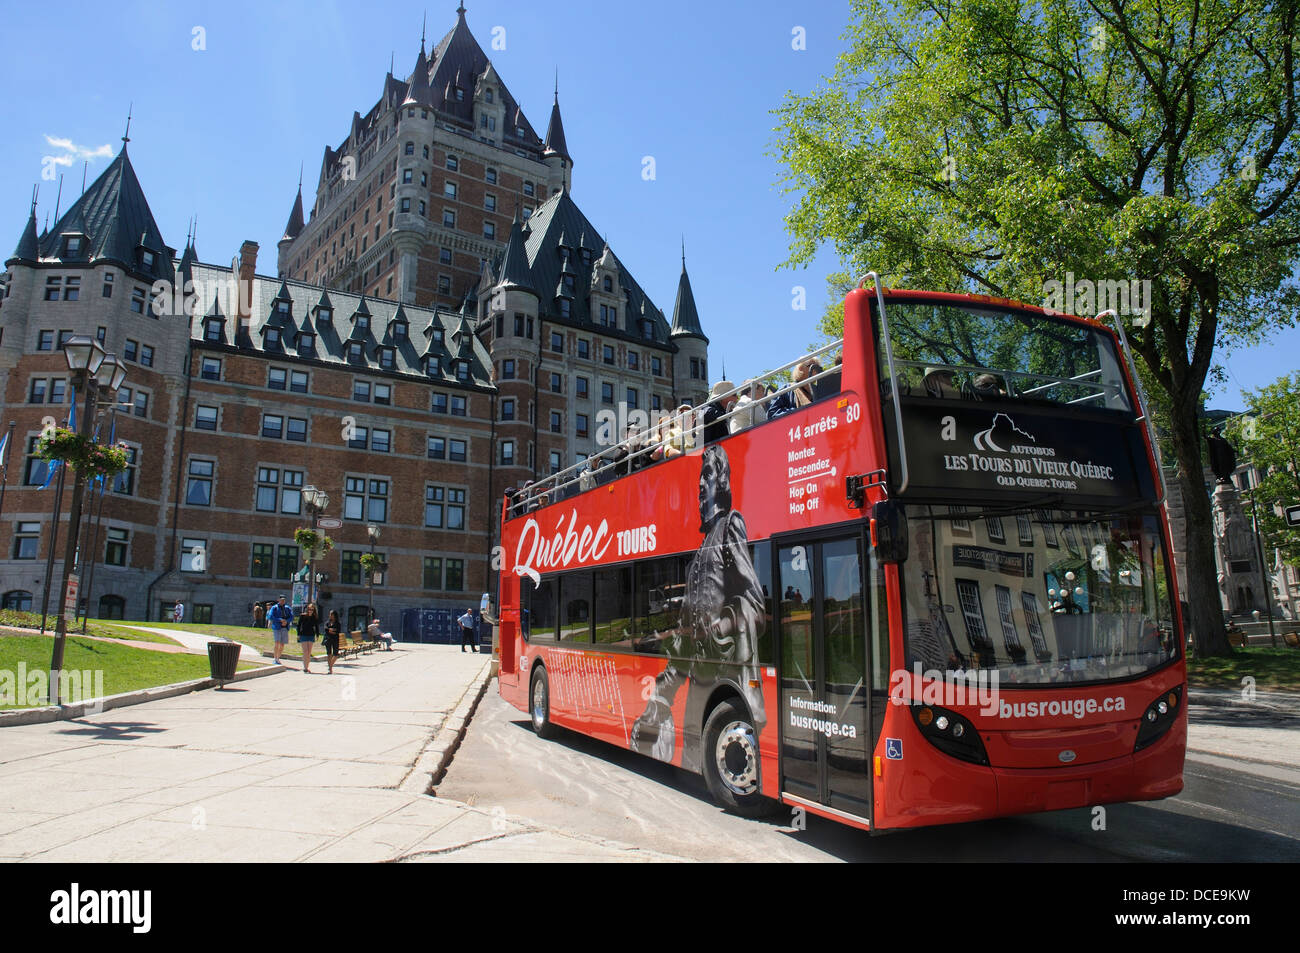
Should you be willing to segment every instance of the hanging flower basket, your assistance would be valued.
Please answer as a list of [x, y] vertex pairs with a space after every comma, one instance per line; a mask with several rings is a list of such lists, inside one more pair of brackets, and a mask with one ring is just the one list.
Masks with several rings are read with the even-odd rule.
[[92, 439], [66, 427], [57, 427], [44, 434], [38, 442], [35, 456], [46, 461], [61, 460], [67, 465], [91, 477], [102, 476], [111, 478], [126, 470], [129, 460], [129, 450], [122, 444], [106, 446], [98, 444]]
[[375, 574], [381, 562], [380, 556], [370, 553], [363, 553], [360, 557], [360, 564], [364, 574], [370, 576]]
[[313, 529], [301, 527], [296, 529], [294, 535], [295, 541], [303, 551], [304, 558], [313, 562], [321, 559], [333, 548], [333, 542], [331, 538]]

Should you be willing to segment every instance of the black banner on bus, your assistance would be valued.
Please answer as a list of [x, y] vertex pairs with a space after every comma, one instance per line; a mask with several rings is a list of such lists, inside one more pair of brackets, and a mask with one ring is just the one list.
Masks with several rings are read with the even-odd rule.
[[[1022, 408], [1011, 402], [964, 403], [950, 400], [902, 398], [902, 406], [909, 474], [908, 495], [957, 495], [964, 497], [1031, 499], [1057, 494], [1106, 505], [1156, 496], [1140, 425], [1088, 412], [1065, 416], [1058, 410], [1045, 412]], [[889, 441], [894, 486], [898, 486], [897, 447]], [[886, 405], [886, 423], [894, 423]]]

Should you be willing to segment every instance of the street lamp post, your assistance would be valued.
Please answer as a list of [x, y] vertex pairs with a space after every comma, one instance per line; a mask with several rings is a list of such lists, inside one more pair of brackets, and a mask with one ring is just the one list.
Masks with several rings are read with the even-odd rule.
[[[98, 341], [86, 336], [79, 335], [69, 338], [65, 346], [65, 356], [72, 375], [73, 399], [75, 405], [77, 391], [82, 390], [86, 394], [85, 407], [80, 424], [80, 435], [87, 440], [91, 438], [99, 389], [116, 390], [126, 377], [126, 368], [116, 357], [108, 355]], [[60, 675], [64, 657], [67, 629], [67, 593], [69, 580], [77, 552], [82, 503], [85, 482], [83, 470], [78, 468], [75, 476], [69, 516], [69, 526], [58, 594], [59, 599], [50, 676], [50, 701], [52, 705], [59, 705]]]
[[[328, 494], [313, 485], [309, 485], [304, 488], [302, 495], [304, 506], [311, 518], [313, 533], [318, 529], [318, 519], [328, 505], [329, 499]], [[316, 599], [316, 575], [313, 568], [315, 549], [319, 549], [319, 540], [317, 547], [308, 553], [309, 603], [314, 603]]]
[[373, 587], [375, 571], [375, 555], [374, 550], [381, 533], [380, 527], [370, 523], [367, 527], [367, 533], [370, 545], [370, 555], [369, 566], [370, 570], [367, 574], [367, 578], [369, 593], [368, 598], [369, 602], [367, 624], [375, 618], [373, 603]]

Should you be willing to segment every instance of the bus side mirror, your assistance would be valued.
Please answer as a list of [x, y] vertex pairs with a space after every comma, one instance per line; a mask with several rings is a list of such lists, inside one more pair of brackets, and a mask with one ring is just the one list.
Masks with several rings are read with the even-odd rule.
[[872, 507], [872, 532], [878, 561], [882, 564], [900, 564], [906, 560], [909, 546], [906, 509], [900, 501], [889, 499], [876, 502]]

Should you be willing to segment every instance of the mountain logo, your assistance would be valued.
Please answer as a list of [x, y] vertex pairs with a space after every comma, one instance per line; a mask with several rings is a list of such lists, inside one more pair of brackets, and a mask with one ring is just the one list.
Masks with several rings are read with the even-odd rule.
[[986, 451], [1007, 452], [1005, 448], [1012, 440], [1022, 439], [1036, 444], [1036, 437], [1016, 427], [1011, 418], [1006, 413], [997, 413], [993, 419], [992, 425], [987, 429], [976, 433], [974, 437], [974, 443], [977, 449]]

